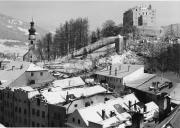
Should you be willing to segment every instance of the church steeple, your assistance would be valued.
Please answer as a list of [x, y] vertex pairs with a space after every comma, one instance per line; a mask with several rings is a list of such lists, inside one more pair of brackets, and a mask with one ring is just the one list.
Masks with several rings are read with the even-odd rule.
[[31, 42], [35, 40], [36, 39], [35, 35], [36, 29], [34, 27], [34, 22], [32, 18], [32, 21], [30, 23], [29, 35], [29, 39]]

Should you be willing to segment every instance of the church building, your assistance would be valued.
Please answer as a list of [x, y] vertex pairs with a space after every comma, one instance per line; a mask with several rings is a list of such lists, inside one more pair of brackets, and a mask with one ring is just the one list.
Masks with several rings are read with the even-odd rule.
[[33, 19], [30, 23], [29, 36], [29, 49], [27, 53], [23, 56], [23, 61], [31, 62], [35, 63], [41, 61], [42, 59], [40, 52], [37, 47], [36, 34], [36, 30], [34, 26], [34, 22]]

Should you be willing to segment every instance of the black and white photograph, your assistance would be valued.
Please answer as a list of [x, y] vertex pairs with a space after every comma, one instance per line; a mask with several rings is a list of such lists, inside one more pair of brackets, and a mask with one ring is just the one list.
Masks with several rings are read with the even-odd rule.
[[0, 0], [0, 128], [13, 127], [47, 127], [70, 128], [180, 128], [180, 1], [176, 0], [171, 1], [155, 0], [48, 0]]

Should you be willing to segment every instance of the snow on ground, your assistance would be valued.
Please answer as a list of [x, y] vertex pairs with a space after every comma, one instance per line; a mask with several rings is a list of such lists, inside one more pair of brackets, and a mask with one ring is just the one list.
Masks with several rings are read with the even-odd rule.
[[13, 28], [13, 26], [9, 25], [5, 26], [8, 28]]
[[27, 46], [17, 46], [15, 45], [14, 47], [10, 47], [6, 45], [4, 45], [5, 42], [9, 42], [13, 43], [20, 42], [22, 41], [14, 40], [4, 39], [0, 39], [0, 52], [3, 53], [8, 54], [9, 53], [13, 53], [11, 54], [15, 53], [19, 53], [20, 55], [24, 55], [27, 51]]
[[16, 46], [14, 47], [9, 47], [2, 44], [0, 44], [0, 52], [5, 53], [5, 54], [12, 53], [12, 54], [15, 53], [19, 53], [20, 56], [23, 55], [27, 52], [27, 48], [25, 47]]
[[133, 52], [132, 51], [128, 51], [123, 54], [121, 55], [116, 54], [116, 55], [111, 56], [111, 63], [114, 64], [121, 64], [125, 63], [130, 64], [139, 64], [143, 63], [141, 62], [139, 57]]
[[20, 27], [16, 27], [19, 28], [17, 29], [25, 33], [25, 35], [28, 35], [29, 34], [28, 30]]
[[13, 42], [11, 43], [16, 42], [22, 42], [18, 40], [16, 40], [4, 39], [0, 39], [0, 43], [2, 44], [6, 42]]

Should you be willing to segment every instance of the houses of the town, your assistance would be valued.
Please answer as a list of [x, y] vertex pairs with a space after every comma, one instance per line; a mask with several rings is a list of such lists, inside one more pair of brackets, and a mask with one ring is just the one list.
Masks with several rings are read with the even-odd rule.
[[112, 65], [100, 71], [97, 71], [95, 74], [95, 79], [97, 82], [104, 83], [108, 83], [109, 87], [113, 89], [113, 91], [118, 92], [119, 92], [123, 91], [125, 87], [124, 84], [129, 79], [134, 79], [138, 77], [140, 75], [144, 73], [144, 66], [142, 65], [137, 65], [121, 64], [115, 64], [117, 65]]
[[[89, 107], [87, 107], [75, 110], [68, 118], [67, 123], [68, 126], [73, 127], [90, 127], [99, 128], [118, 127], [131, 127], [136, 126], [134, 127], [142, 128], [144, 123], [144, 120], [143, 115], [146, 116], [146, 119], [150, 118], [154, 118], [156, 116], [154, 111], [155, 109], [158, 115], [159, 110], [158, 106], [155, 103], [151, 102], [145, 105], [142, 103], [144, 107], [142, 109], [139, 101], [134, 94], [130, 94], [120, 98], [112, 99], [107, 101], [103, 103], [96, 104]], [[140, 115], [142, 115], [140, 119], [140, 120], [133, 121], [132, 117], [137, 119]]]

